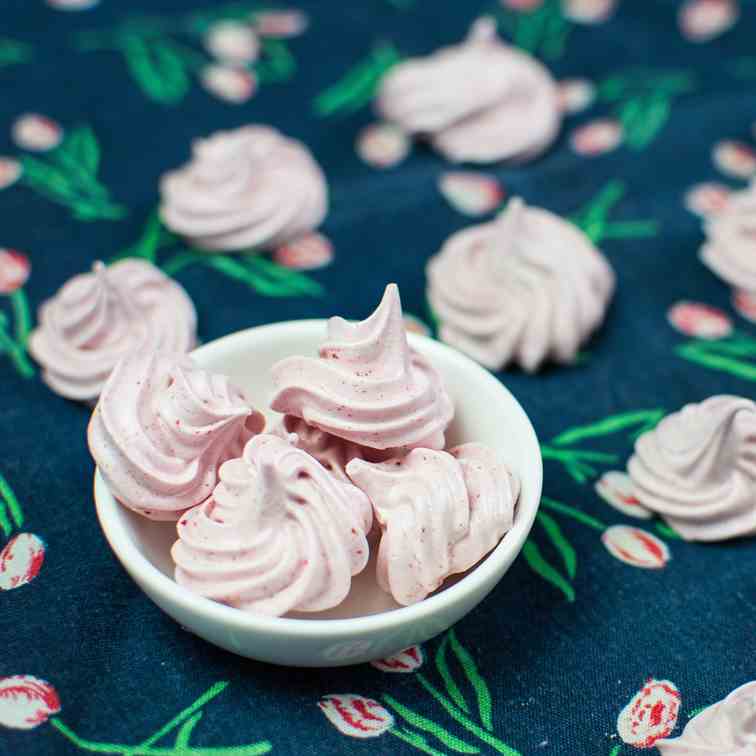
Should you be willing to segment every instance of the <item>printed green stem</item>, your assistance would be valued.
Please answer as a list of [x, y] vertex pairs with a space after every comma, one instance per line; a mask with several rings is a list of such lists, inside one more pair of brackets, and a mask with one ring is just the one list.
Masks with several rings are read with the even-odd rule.
[[27, 299], [24, 290], [21, 288], [11, 293], [10, 298], [14, 315], [15, 329], [15, 337], [18, 344], [25, 348], [31, 328], [31, 318]]
[[452, 718], [478, 738], [499, 753], [505, 756], [522, 756], [519, 752], [515, 750], [473, 721], [432, 685], [428, 679], [421, 673], [417, 673], [416, 677], [423, 687], [436, 699]]
[[22, 527], [24, 520], [23, 512], [20, 504], [15, 494], [10, 486], [4, 476], [0, 472], [0, 497], [4, 500], [14, 524], [18, 528]]
[[711, 369], [725, 372], [748, 381], [756, 381], [756, 366], [736, 358], [738, 357], [752, 357], [755, 353], [756, 342], [753, 342], [753, 346], [734, 342], [728, 343], [721, 341], [706, 342], [696, 341], [691, 341], [675, 349], [676, 354], [684, 359]]
[[430, 746], [422, 735], [408, 730], [403, 730], [400, 728], [394, 727], [387, 731], [393, 735], [429, 756], [447, 756], [445, 753], [438, 751]]
[[559, 513], [568, 516], [585, 525], [603, 533], [607, 527], [604, 523], [590, 516], [575, 508], [552, 499], [548, 497], [543, 496], [541, 500], [541, 505]]
[[543, 444], [541, 451], [543, 459], [550, 459], [558, 462], [564, 466], [567, 472], [576, 482], [583, 484], [590, 478], [598, 474], [598, 470], [587, 462], [594, 462], [611, 463], [616, 462], [618, 458], [616, 454], [576, 449], [559, 449]]
[[612, 415], [595, 422], [569, 429], [557, 435], [550, 443], [556, 446], [569, 446], [580, 442], [588, 438], [595, 438], [613, 434], [623, 430], [637, 426], [642, 429], [641, 432], [655, 427], [665, 414], [664, 410], [659, 408], [644, 410], [634, 410]]
[[615, 745], [611, 750], [609, 756], [618, 756], [622, 750], [622, 746], [620, 745]]
[[671, 540], [680, 540], [683, 538], [677, 532], [665, 523], [658, 520], [655, 524], [655, 528], [660, 535]]
[[13, 528], [10, 520], [6, 511], [6, 508], [3, 502], [0, 502], [0, 528], [2, 531], [5, 538], [7, 538], [11, 535]]
[[9, 335], [7, 329], [7, 319], [0, 312], [0, 349], [7, 353], [18, 373], [24, 378], [29, 379], [35, 375], [35, 371], [27, 357], [24, 348]]
[[606, 239], [647, 238], [657, 235], [659, 231], [659, 225], [657, 221], [651, 220], [641, 220], [637, 221], [611, 222], [606, 224], [602, 227], [598, 236], [594, 241], [599, 242]]
[[183, 269], [198, 262], [196, 253], [186, 252], [178, 253], [160, 266], [164, 273], [169, 276], [173, 276]]
[[439, 645], [435, 658], [436, 667], [446, 688], [447, 692], [456, 705], [467, 714], [470, 714], [470, 709], [450, 671], [446, 659], [446, 651], [450, 641], [450, 635], [448, 632], [444, 637]]
[[559, 553], [562, 559], [569, 578], [574, 579], [576, 574], [577, 564], [577, 559], [575, 550], [562, 532], [557, 522], [543, 511], [538, 511], [537, 518], [554, 546]]
[[448, 634], [452, 650], [460, 663], [466, 676], [476, 695], [481, 723], [489, 730], [493, 730], [492, 713], [492, 702], [490, 692], [487, 684], [479, 672], [472, 656], [457, 639], [455, 631], [451, 629]]
[[523, 546], [523, 556], [530, 568], [538, 575], [562, 592], [566, 598], [568, 602], [573, 603], [576, 597], [574, 589], [568, 580], [544, 558], [537, 544], [532, 539], [528, 539]]

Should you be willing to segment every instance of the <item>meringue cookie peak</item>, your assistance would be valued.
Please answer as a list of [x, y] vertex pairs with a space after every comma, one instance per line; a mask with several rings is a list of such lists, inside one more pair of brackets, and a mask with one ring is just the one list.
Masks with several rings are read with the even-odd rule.
[[262, 434], [247, 443], [242, 458], [226, 462], [220, 470], [220, 482], [207, 502], [187, 512], [178, 524], [178, 540], [172, 549], [176, 581], [196, 593], [246, 611], [279, 616], [291, 611], [321, 611], [340, 604], [349, 592], [352, 576], [363, 570], [368, 561], [367, 533], [373, 520], [368, 498], [352, 484], [339, 482], [311, 456], [274, 435]]
[[244, 443], [264, 427], [264, 417], [251, 407], [241, 391], [230, 383], [227, 378], [198, 368], [189, 357], [138, 349], [123, 358], [113, 371], [104, 388], [89, 424], [88, 434], [89, 450], [112, 493], [123, 505], [153, 520], [175, 520], [185, 510], [205, 500], [211, 493], [217, 481], [217, 469], [223, 461], [240, 453]]
[[513, 198], [495, 221], [470, 227], [452, 235], [427, 265], [428, 299], [440, 323], [439, 337], [491, 369], [500, 369], [514, 362], [531, 372], [550, 359], [559, 363], [573, 363], [581, 346], [602, 321], [614, 290], [614, 273], [606, 260], [585, 235], [572, 224], [543, 209], [526, 205], [520, 198]]
[[519, 485], [493, 451], [480, 444], [466, 444], [447, 452], [414, 448], [405, 458], [372, 464], [355, 458], [347, 466], [347, 474], [369, 496], [382, 532], [377, 561], [378, 584], [402, 605], [416, 603], [438, 588], [449, 575], [464, 571], [476, 563], [497, 544], [502, 536], [511, 526]]
[[409, 348], [403, 321], [398, 287], [391, 283], [386, 289], [381, 303], [372, 315], [362, 322], [352, 323], [336, 316], [328, 321], [328, 337], [319, 350], [320, 358], [293, 357], [282, 360], [272, 367], [272, 376], [276, 391], [271, 406], [274, 410], [304, 419], [307, 423], [328, 433], [369, 448], [377, 449], [425, 447], [438, 449], [444, 447], [444, 432], [453, 417], [453, 406], [439, 376], [423, 357]]
[[628, 468], [638, 498], [642, 506], [657, 513], [686, 540], [715, 541], [756, 534], [756, 405], [752, 400], [733, 396], [713, 396], [698, 404], [690, 404], [663, 419], [656, 428], [642, 435], [637, 441]]
[[561, 121], [556, 84], [547, 70], [531, 56], [504, 44], [497, 38], [495, 20], [483, 17], [473, 24], [468, 38], [459, 45], [443, 48], [424, 58], [413, 58], [394, 66], [386, 75], [381, 83], [376, 105], [379, 114], [409, 132], [427, 136], [435, 147], [450, 160], [486, 163], [504, 159], [523, 160], [531, 158], [542, 152], [555, 139]]
[[194, 245], [208, 251], [236, 250], [260, 247], [271, 248], [309, 233], [321, 223], [327, 213], [328, 195], [325, 177], [305, 145], [285, 137], [275, 129], [252, 124], [232, 131], [222, 131], [194, 143], [192, 161], [180, 169], [166, 174], [160, 182], [162, 201], [159, 214], [167, 227], [186, 238]]
[[196, 315], [193, 304], [183, 288], [150, 263], [135, 259], [125, 259], [107, 268], [100, 262], [96, 262], [91, 273], [78, 275], [68, 281], [54, 297], [41, 305], [39, 312], [39, 326], [30, 334], [29, 351], [43, 369], [43, 378], [53, 391], [67, 398], [86, 401], [96, 400], [110, 372], [121, 357], [133, 349], [148, 344], [178, 352], [187, 351], [194, 347], [196, 339]]

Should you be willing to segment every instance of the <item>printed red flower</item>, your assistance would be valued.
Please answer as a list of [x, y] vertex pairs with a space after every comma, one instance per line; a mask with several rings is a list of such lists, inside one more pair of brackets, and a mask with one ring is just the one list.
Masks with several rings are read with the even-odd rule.
[[260, 45], [257, 34], [249, 25], [232, 21], [222, 21], [211, 26], [206, 35], [204, 41], [205, 46], [209, 53], [221, 61], [233, 65], [244, 65], [254, 62], [259, 55]]
[[28, 258], [23, 254], [18, 251], [0, 248], [0, 294], [9, 294], [24, 286], [29, 277], [31, 268]]
[[503, 187], [495, 177], [487, 174], [473, 172], [455, 171], [443, 173], [439, 178], [438, 186], [441, 193], [450, 204], [458, 211], [469, 216], [479, 216], [493, 211], [500, 205], [505, 195]]
[[683, 334], [697, 338], [714, 340], [729, 336], [733, 330], [732, 322], [724, 311], [706, 304], [688, 301], [682, 301], [675, 304], [668, 310], [667, 319], [672, 326]]
[[558, 96], [560, 108], [564, 113], [571, 114], [577, 113], [589, 107], [595, 99], [595, 87], [589, 80], [576, 78], [577, 79], [564, 79], [558, 83]]
[[732, 140], [723, 140], [716, 143], [713, 150], [713, 161], [716, 167], [726, 175], [736, 178], [748, 179], [756, 174], [756, 150], [747, 144]]
[[23, 115], [16, 119], [12, 126], [11, 132], [13, 140], [19, 148], [33, 151], [48, 151], [58, 146], [62, 140], [63, 130], [57, 122], [45, 116], [31, 113]]
[[393, 726], [394, 718], [381, 704], [374, 700], [362, 696], [351, 694], [335, 694], [325, 696], [319, 701], [318, 706], [328, 719], [341, 733], [352, 737], [363, 738], [377, 737], [383, 734]]
[[617, 0], [563, 0], [563, 12], [566, 18], [576, 23], [591, 24], [597, 24], [608, 20], [614, 9]]
[[21, 533], [12, 538], [0, 552], [0, 591], [18, 588], [30, 582], [38, 575], [45, 558], [45, 543], [37, 536], [30, 533]]
[[667, 680], [657, 680], [650, 678], [643, 687], [630, 701], [620, 713], [617, 722], [618, 733], [624, 742], [640, 749], [653, 747], [657, 740], [668, 737], [672, 733], [676, 726], [680, 704], [680, 694], [675, 684]]
[[0, 156], [0, 190], [10, 187], [20, 178], [22, 170], [21, 163], [14, 159]]
[[365, 163], [378, 168], [391, 168], [402, 162], [409, 155], [411, 144], [410, 138], [398, 127], [392, 124], [384, 123], [369, 124], [359, 133], [356, 143], [356, 151], [358, 155]]
[[623, 562], [632, 566], [645, 569], [660, 569], [665, 567], [671, 557], [667, 545], [653, 534], [639, 528], [623, 525], [615, 525], [606, 529], [601, 538], [602, 542], [611, 555]]
[[255, 14], [254, 19], [258, 33], [262, 36], [274, 38], [290, 38], [302, 34], [306, 29], [309, 23], [306, 14], [298, 10], [285, 10], [283, 11], [268, 11]]
[[610, 471], [603, 474], [595, 485], [595, 490], [608, 504], [617, 510], [629, 516], [641, 519], [648, 519], [652, 518], [652, 513], [643, 507], [635, 494], [635, 490], [632, 481], [626, 473], [618, 471]]
[[427, 325], [420, 319], [408, 313], [405, 313], [403, 319], [406, 332], [410, 333], [414, 333], [425, 336], [430, 336], [431, 332]]
[[714, 182], [706, 182], [695, 185], [689, 189], [685, 196], [684, 202], [687, 209], [694, 213], [704, 217], [714, 216], [723, 210], [729, 201], [732, 191], [728, 186]]
[[744, 318], [752, 322], [756, 322], [756, 292], [752, 292], [741, 290], [734, 290], [732, 297], [733, 308]]
[[282, 266], [297, 270], [311, 270], [324, 267], [332, 262], [334, 254], [331, 242], [324, 236], [318, 233], [311, 233], [277, 248], [273, 254], [274, 261]]
[[577, 128], [570, 134], [570, 144], [575, 152], [584, 156], [595, 156], [603, 154], [616, 148], [621, 144], [623, 135], [620, 123], [612, 118], [594, 120]]
[[49, 717], [59, 712], [61, 708], [59, 699], [56, 691], [47, 681], [28, 675], [17, 675], [8, 677], [0, 678], [0, 725], [10, 728], [19, 729], [32, 729], [47, 721]]
[[683, 36], [691, 42], [706, 42], [722, 34], [729, 29], [736, 23], [738, 16], [738, 6], [733, 0], [688, 0], [681, 8], [678, 15], [678, 25]]
[[215, 64], [204, 67], [200, 76], [201, 85], [209, 92], [220, 99], [233, 104], [242, 104], [251, 99], [257, 88], [257, 78], [253, 73], [244, 69], [225, 65]]
[[396, 673], [410, 673], [422, 666], [424, 659], [421, 647], [416, 644], [393, 655], [380, 660], [372, 661], [371, 665], [383, 672]]

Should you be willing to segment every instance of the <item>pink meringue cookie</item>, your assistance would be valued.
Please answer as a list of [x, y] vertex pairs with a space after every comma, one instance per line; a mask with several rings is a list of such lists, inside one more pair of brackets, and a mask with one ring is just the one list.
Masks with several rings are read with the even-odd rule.
[[428, 299], [440, 323], [439, 334], [441, 339], [491, 369], [499, 369], [516, 362], [528, 371], [534, 371], [549, 359], [559, 363], [573, 363], [580, 347], [602, 322], [614, 290], [615, 276], [607, 261], [584, 234], [572, 224], [543, 209], [525, 205], [521, 199], [513, 198], [495, 221], [470, 227], [452, 235], [427, 265]]
[[55, 296], [41, 305], [38, 316], [39, 324], [29, 337], [29, 352], [43, 368], [43, 378], [53, 391], [67, 398], [91, 402], [96, 400], [111, 371], [121, 357], [136, 348], [143, 348], [147, 345], [175, 352], [187, 352], [196, 345], [196, 314], [192, 301], [182, 287], [148, 262], [136, 259], [125, 259], [107, 268], [101, 263], [95, 263], [92, 273], [77, 275], [66, 283]]
[[643, 507], [657, 513], [687, 541], [716, 541], [756, 534], [756, 403], [749, 399], [720, 394], [697, 404], [690, 404], [663, 419], [656, 428], [641, 435], [635, 445], [635, 452], [628, 465], [628, 471], [634, 485], [635, 494]]
[[347, 465], [347, 475], [369, 496], [382, 532], [377, 560], [377, 578], [379, 586], [403, 605], [416, 603], [438, 588], [448, 576], [469, 569], [494, 547], [512, 524], [514, 508], [520, 485], [493, 451], [480, 444], [473, 443], [457, 447], [450, 452], [414, 448], [406, 457], [373, 464], [356, 458]]
[[90, 452], [112, 493], [123, 505], [153, 520], [175, 520], [185, 510], [207, 499], [217, 481], [217, 471], [222, 462], [241, 453], [244, 444], [253, 435], [262, 431], [265, 423], [263, 416], [252, 408], [242, 392], [224, 376], [200, 369], [189, 357], [144, 349], [131, 352], [118, 363], [104, 387], [89, 424], [88, 439]]
[[754, 756], [756, 752], [756, 681], [747, 683], [733, 691], [723, 700], [707, 708], [689, 721], [679, 738], [658, 740], [655, 744], [662, 756]]
[[320, 225], [327, 213], [328, 193], [325, 177], [305, 145], [284, 136], [272, 127], [250, 125], [231, 131], [221, 131], [194, 143], [192, 160], [180, 169], [166, 174], [161, 180], [161, 218], [168, 228], [186, 238], [195, 246], [208, 251], [221, 251], [254, 248], [271, 248], [305, 235]]
[[376, 104], [377, 110], [385, 119], [398, 125], [406, 131], [427, 137], [446, 158], [455, 162], [489, 163], [501, 160], [528, 160], [543, 152], [557, 136], [561, 119], [557, 86], [549, 72], [531, 56], [501, 42], [497, 37], [495, 21], [483, 17], [474, 23], [467, 39], [458, 45], [444, 48], [427, 57], [410, 59], [393, 67], [382, 80]]
[[172, 549], [176, 581], [195, 593], [247, 611], [279, 616], [291, 611], [316, 612], [341, 604], [351, 588], [351, 577], [364, 569], [368, 560], [367, 534], [373, 521], [369, 499], [352, 484], [339, 482], [310, 455], [274, 435], [262, 434], [247, 443], [242, 458], [226, 462], [220, 470], [220, 481], [209, 500], [185, 514], [178, 524], [178, 540]]
[[274, 410], [304, 419], [309, 425], [362, 446], [377, 449], [425, 447], [438, 449], [444, 447], [444, 432], [453, 417], [453, 406], [438, 374], [423, 357], [409, 348], [405, 331], [398, 288], [394, 283], [386, 287], [382, 301], [373, 314], [364, 321], [352, 323], [338, 317], [329, 319], [327, 339], [319, 350], [320, 358], [290, 357], [275, 364], [271, 370], [276, 392], [271, 405]]
[[756, 178], [747, 189], [731, 194], [726, 206], [714, 216], [709, 217], [705, 225], [705, 230], [707, 239], [700, 252], [701, 261], [725, 281], [738, 289], [756, 293]]

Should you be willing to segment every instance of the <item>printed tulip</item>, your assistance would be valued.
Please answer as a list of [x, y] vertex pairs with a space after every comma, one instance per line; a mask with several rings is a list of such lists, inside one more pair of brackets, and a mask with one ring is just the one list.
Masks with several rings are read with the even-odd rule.
[[205, 90], [220, 99], [233, 104], [242, 104], [251, 99], [257, 88], [257, 79], [253, 73], [244, 69], [225, 65], [214, 64], [206, 67], [201, 71], [200, 80]]
[[667, 680], [657, 680], [650, 678], [643, 687], [630, 701], [620, 713], [617, 722], [617, 728], [620, 738], [626, 743], [640, 749], [652, 748], [657, 740], [668, 737], [674, 730], [677, 722], [680, 703], [680, 694], [675, 684]]
[[615, 525], [606, 529], [601, 538], [602, 542], [611, 555], [628, 565], [645, 569], [659, 569], [664, 568], [671, 558], [667, 545], [653, 534], [638, 528], [624, 525]]
[[614, 9], [617, 0], [563, 0], [563, 12], [566, 18], [575, 23], [586, 24], [597, 24], [608, 20]]
[[678, 15], [678, 24], [682, 35], [689, 41], [699, 43], [706, 42], [722, 34], [728, 30], [736, 23], [738, 16], [738, 9], [736, 3], [732, 0], [688, 0], [681, 8]]
[[724, 210], [730, 198], [732, 191], [728, 186], [714, 182], [707, 182], [694, 185], [689, 189], [685, 196], [685, 205], [688, 210], [704, 218], [714, 216]]
[[633, 483], [627, 473], [618, 471], [610, 471], [603, 474], [594, 486], [600, 497], [615, 509], [629, 516], [641, 519], [648, 519], [652, 518], [652, 513], [641, 505], [635, 494]]
[[713, 151], [713, 161], [716, 167], [727, 176], [743, 179], [748, 179], [756, 174], [756, 150], [744, 143], [731, 140], [722, 140], [715, 145]]
[[333, 246], [327, 238], [318, 233], [312, 233], [277, 248], [273, 254], [273, 258], [276, 263], [284, 267], [296, 270], [312, 270], [328, 266], [333, 260]]
[[17, 729], [32, 729], [47, 721], [49, 717], [60, 711], [61, 707], [57, 693], [49, 682], [29, 675], [17, 675], [8, 677], [0, 678], [0, 726]]
[[0, 190], [10, 187], [20, 178], [22, 172], [21, 163], [14, 159], [6, 157], [0, 157]]
[[394, 719], [391, 713], [375, 700], [352, 694], [325, 695], [317, 704], [327, 718], [342, 734], [358, 738], [366, 738], [377, 737], [383, 734], [393, 726]]
[[284, 11], [267, 11], [256, 14], [254, 18], [257, 32], [262, 36], [266, 37], [284, 39], [299, 36], [305, 31], [308, 25], [308, 17], [303, 12], [296, 10], [288, 10]]
[[440, 176], [438, 186], [441, 193], [449, 203], [458, 211], [469, 216], [479, 216], [493, 211], [502, 203], [505, 193], [500, 183], [495, 177], [485, 174], [473, 172], [446, 172]]
[[737, 290], [733, 292], [732, 301], [734, 309], [744, 318], [752, 322], [756, 322], [756, 292], [752, 292], [741, 290]]
[[675, 329], [688, 336], [697, 338], [713, 340], [723, 338], [731, 335], [733, 328], [730, 318], [722, 310], [702, 303], [686, 301], [681, 301], [672, 306], [668, 311], [667, 316], [669, 322]]
[[594, 102], [596, 94], [594, 85], [588, 79], [566, 79], [558, 82], [558, 92], [559, 104], [562, 111], [567, 114], [574, 114], [586, 109]]
[[19, 148], [39, 152], [49, 151], [59, 145], [63, 136], [63, 130], [54, 120], [38, 114], [26, 114], [16, 119], [11, 128], [12, 139]]
[[0, 591], [18, 588], [32, 581], [39, 573], [45, 558], [45, 544], [38, 536], [28, 533], [21, 533], [12, 538], [0, 552]]
[[232, 65], [243, 65], [253, 63], [258, 57], [260, 49], [260, 43], [257, 35], [251, 27], [245, 24], [231, 21], [224, 21], [215, 24], [210, 28], [205, 37], [204, 44], [209, 53], [222, 62]]
[[28, 258], [23, 254], [14, 250], [4, 249], [0, 249], [0, 294], [10, 294], [24, 286], [29, 277], [31, 267]]
[[609, 118], [594, 120], [575, 129], [570, 136], [570, 144], [576, 153], [583, 156], [595, 156], [604, 154], [618, 147], [622, 141], [622, 127], [618, 121]]
[[393, 655], [380, 660], [372, 661], [371, 665], [381, 671], [391, 673], [412, 673], [422, 665], [424, 660], [422, 649], [419, 645], [413, 645]]
[[407, 158], [411, 148], [411, 142], [408, 136], [398, 127], [392, 124], [384, 123], [369, 124], [359, 134], [356, 143], [356, 151], [361, 160], [371, 166], [384, 169], [394, 167]]

